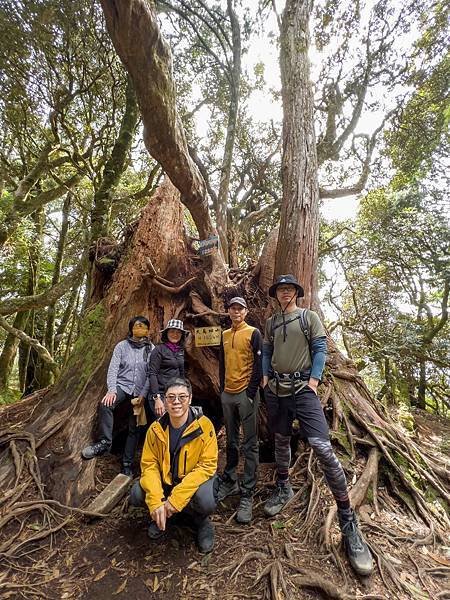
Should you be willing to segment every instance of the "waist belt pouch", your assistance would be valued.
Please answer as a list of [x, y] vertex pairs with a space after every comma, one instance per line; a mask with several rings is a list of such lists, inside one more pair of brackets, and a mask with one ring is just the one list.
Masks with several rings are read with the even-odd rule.
[[[276, 395], [278, 402], [278, 419], [287, 424], [287, 429], [290, 433], [292, 430], [292, 424], [295, 419], [296, 415], [295, 379], [291, 378], [283, 380], [286, 381], [290, 381], [291, 387], [291, 395], [281, 397], [278, 395], [279, 391], [279, 384], [282, 379], [273, 372], [274, 377], [271, 378], [276, 380]], [[297, 380], [301, 378], [298, 376]]]

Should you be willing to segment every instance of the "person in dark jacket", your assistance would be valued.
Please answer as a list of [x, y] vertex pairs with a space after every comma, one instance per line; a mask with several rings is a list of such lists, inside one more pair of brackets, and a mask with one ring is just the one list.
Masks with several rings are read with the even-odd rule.
[[138, 431], [136, 417], [133, 413], [131, 399], [141, 396], [146, 382], [148, 359], [153, 347], [148, 337], [149, 331], [149, 320], [143, 316], [135, 316], [129, 322], [129, 329], [127, 338], [116, 345], [112, 355], [107, 374], [107, 392], [100, 402], [99, 409], [99, 440], [81, 450], [83, 458], [90, 459], [101, 455], [110, 450], [112, 443], [112, 436], [114, 420], [114, 411], [120, 404], [127, 403], [129, 412], [128, 434], [122, 460], [123, 467], [122, 472], [128, 476], [132, 476], [132, 464], [138, 439]]
[[150, 357], [147, 380], [142, 391], [142, 396], [148, 397], [148, 405], [152, 413], [158, 418], [164, 414], [165, 410], [163, 399], [165, 390], [168, 382], [175, 378], [179, 378], [184, 379], [185, 375], [184, 360], [184, 343], [189, 332], [184, 329], [183, 321], [176, 319], [170, 319], [165, 327], [161, 332], [161, 342], [153, 351]]

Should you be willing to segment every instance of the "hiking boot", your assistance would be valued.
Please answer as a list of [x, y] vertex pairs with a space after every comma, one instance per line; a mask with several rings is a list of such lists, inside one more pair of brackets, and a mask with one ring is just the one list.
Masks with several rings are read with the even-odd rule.
[[132, 466], [130, 463], [123, 463], [121, 473], [131, 478], [133, 477], [133, 473]]
[[280, 512], [287, 503], [294, 495], [292, 488], [289, 482], [285, 483], [287, 484], [282, 485], [278, 484], [275, 490], [266, 502], [264, 506], [264, 511], [267, 516], [274, 516]]
[[359, 575], [366, 576], [370, 575], [373, 570], [373, 562], [371, 553], [366, 543], [363, 538], [358, 526], [358, 522], [354, 511], [350, 509], [347, 514], [339, 510], [339, 522], [342, 534], [343, 541], [349, 561], [352, 567]]
[[214, 529], [213, 525], [208, 517], [205, 517], [198, 522], [197, 537], [197, 542], [200, 553], [207, 553], [211, 552], [214, 546]]
[[236, 520], [239, 523], [243, 524], [247, 524], [251, 522], [252, 518], [252, 512], [253, 500], [251, 496], [241, 496], [239, 506], [237, 511]]
[[232, 495], [236, 495], [240, 493], [240, 489], [238, 481], [234, 481], [230, 479], [222, 479], [219, 485], [217, 497], [217, 501], [219, 502], [223, 500], [227, 497]]
[[84, 459], [91, 459], [97, 456], [102, 455], [110, 450], [110, 446], [106, 440], [103, 439], [95, 443], [84, 448], [81, 453]]
[[165, 531], [159, 529], [156, 523], [157, 522], [152, 521], [148, 528], [147, 533], [148, 537], [152, 540], [155, 541], [164, 537], [166, 533]]

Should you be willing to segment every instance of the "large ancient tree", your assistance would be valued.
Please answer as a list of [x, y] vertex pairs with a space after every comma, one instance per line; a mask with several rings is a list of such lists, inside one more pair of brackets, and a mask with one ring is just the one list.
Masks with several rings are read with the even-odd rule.
[[[81, 334], [68, 365], [55, 386], [42, 398], [25, 400], [6, 414], [12, 423], [20, 415], [23, 427], [1, 430], [0, 488], [7, 491], [1, 499], [6, 515], [24, 516], [38, 509], [51, 521], [49, 497], [77, 507], [94, 485], [94, 462], [82, 463], [79, 451], [91, 436], [98, 400], [103, 394], [105, 375], [113, 345], [126, 334], [128, 318], [137, 313], [149, 314], [153, 336], [168, 317], [183, 317], [188, 326], [220, 322], [224, 299], [235, 291], [220, 253], [206, 259], [197, 257], [184, 226], [183, 211], [186, 206], [202, 239], [216, 232], [208, 209], [205, 183], [188, 150], [185, 135], [176, 108], [170, 51], [159, 29], [153, 5], [145, 0], [101, 0], [110, 36], [133, 84], [142, 117], [146, 148], [166, 172], [166, 179], [144, 209], [140, 219], [120, 249], [121, 262], [111, 277], [103, 274], [84, 321]], [[263, 296], [274, 274], [292, 271], [306, 286], [306, 305], [317, 307], [318, 204], [319, 198], [313, 104], [308, 61], [310, 7], [307, 2], [288, 0], [281, 21], [281, 62], [284, 118], [283, 135], [283, 194], [279, 235], [270, 234], [256, 277], [244, 276], [238, 290], [253, 297], [252, 317], [261, 323], [268, 306]], [[377, 512], [377, 484], [380, 464], [393, 492], [403, 501], [413, 518], [423, 522], [429, 528], [421, 543], [442, 539], [448, 519], [443, 508], [448, 500], [448, 475], [443, 460], [405, 434], [371, 396], [352, 362], [344, 357], [329, 338], [330, 353], [321, 394], [322, 402], [329, 410], [333, 437], [349, 460], [365, 463], [350, 494], [356, 507], [370, 496]], [[217, 356], [213, 350], [196, 349], [191, 341], [186, 350], [195, 396], [212, 407], [217, 400]], [[317, 484], [310, 470], [310, 492], [305, 532], [311, 529], [317, 510]], [[13, 555], [18, 544], [24, 543], [20, 531], [3, 544], [2, 550]], [[325, 542], [331, 547], [331, 524], [335, 512], [331, 510], [325, 522]], [[36, 502], [22, 503], [22, 494], [34, 486], [38, 494]], [[373, 542], [371, 546], [381, 564], [386, 561]], [[438, 503], [428, 504], [429, 489]], [[64, 526], [62, 519], [55, 528]]]

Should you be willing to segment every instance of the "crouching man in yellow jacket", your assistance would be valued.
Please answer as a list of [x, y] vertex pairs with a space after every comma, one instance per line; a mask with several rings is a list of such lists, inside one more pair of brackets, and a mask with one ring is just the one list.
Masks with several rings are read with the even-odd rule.
[[148, 534], [151, 539], [160, 539], [165, 533], [168, 520], [175, 514], [182, 511], [190, 516], [197, 529], [197, 543], [201, 552], [210, 552], [214, 545], [214, 528], [208, 516], [216, 510], [219, 481], [216, 474], [218, 457], [218, 447], [214, 428], [210, 420], [196, 407], [191, 407], [192, 391], [189, 381], [177, 378], [172, 380], [167, 384], [164, 397], [166, 413], [151, 425], [147, 433], [141, 460], [141, 480], [133, 485], [130, 496], [130, 504], [134, 506], [147, 505], [152, 519]]

